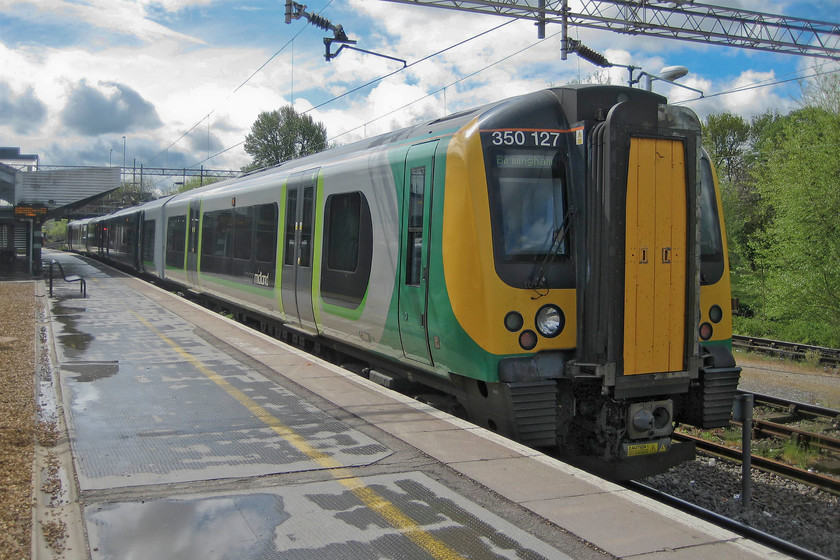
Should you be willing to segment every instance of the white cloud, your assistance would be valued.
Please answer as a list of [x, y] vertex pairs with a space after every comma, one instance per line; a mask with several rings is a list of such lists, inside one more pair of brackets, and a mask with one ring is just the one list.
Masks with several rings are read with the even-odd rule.
[[14, 8], [14, 16], [38, 23], [53, 23], [65, 26], [69, 21], [74, 25], [86, 25], [115, 34], [133, 36], [145, 42], [150, 42], [162, 39], [171, 39], [193, 43], [204, 43], [199, 39], [175, 31], [150, 19], [148, 15], [147, 6], [160, 4], [168, 9], [167, 5], [177, 5], [206, 4], [208, 1], [174, 0], [166, 0], [162, 2], [137, 2], [130, 0], [88, 0], [84, 2], [73, 2], [66, 0], [7, 0], [5, 9]]

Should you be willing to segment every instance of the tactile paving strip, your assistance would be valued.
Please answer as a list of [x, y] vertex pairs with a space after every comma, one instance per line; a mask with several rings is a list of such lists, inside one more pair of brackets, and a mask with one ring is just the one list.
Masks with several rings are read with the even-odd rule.
[[[324, 468], [284, 439], [174, 348], [173, 343], [295, 433], [306, 439], [310, 446], [343, 466], [367, 465], [391, 454], [389, 449], [320, 410], [217, 349], [195, 334], [193, 326], [115, 280], [100, 280], [94, 297], [72, 303], [73, 307], [54, 306], [55, 330], [73, 449], [77, 462], [81, 490], [225, 478], [255, 476]], [[138, 315], [171, 340], [171, 344], [142, 323]]]

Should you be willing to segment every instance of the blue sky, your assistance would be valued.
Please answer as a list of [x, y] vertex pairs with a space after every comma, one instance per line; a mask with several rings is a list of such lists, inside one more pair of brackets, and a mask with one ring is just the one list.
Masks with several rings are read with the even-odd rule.
[[[237, 169], [249, 161], [241, 143], [259, 113], [290, 103], [325, 124], [332, 141], [343, 143], [509, 96], [587, 78], [601, 70], [574, 56], [560, 60], [559, 26], [547, 26], [547, 39], [539, 41], [532, 23], [515, 21], [332, 102], [340, 95], [400, 68], [397, 62], [349, 51], [326, 63], [322, 38], [331, 34], [300, 21], [284, 24], [284, 2], [276, 0], [0, 0], [0, 145], [20, 147], [23, 153], [38, 153], [45, 165], [120, 165], [124, 146], [127, 165], [180, 167], [202, 164], [207, 168]], [[749, 118], [770, 109], [786, 112], [798, 108], [799, 87], [796, 81], [725, 95], [713, 95], [756, 82], [771, 82], [810, 74], [814, 59], [573, 28], [569, 33], [618, 64], [632, 64], [655, 74], [664, 66], [680, 64], [691, 70], [681, 83], [704, 91], [708, 98], [685, 103], [703, 117], [726, 109]], [[391, 3], [380, 0], [312, 0], [307, 9], [343, 26], [359, 47], [413, 62], [503, 24], [509, 19]], [[710, 0], [706, 3], [826, 21], [840, 21], [840, 0], [808, 1]], [[675, 100], [694, 99], [696, 93], [659, 82], [653, 88]], [[628, 71], [616, 67], [607, 72], [612, 83], [625, 83]]]

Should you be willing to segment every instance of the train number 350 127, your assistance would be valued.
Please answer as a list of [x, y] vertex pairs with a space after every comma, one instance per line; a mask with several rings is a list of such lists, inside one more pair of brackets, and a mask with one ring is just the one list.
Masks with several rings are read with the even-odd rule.
[[492, 144], [496, 146], [515, 146], [558, 147], [561, 133], [554, 131], [534, 131], [512, 130], [497, 130], [491, 132]]

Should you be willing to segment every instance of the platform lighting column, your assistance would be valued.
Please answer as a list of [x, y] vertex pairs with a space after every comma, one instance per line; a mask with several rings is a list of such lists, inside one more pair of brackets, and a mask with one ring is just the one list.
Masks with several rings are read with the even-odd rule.
[[122, 136], [123, 142], [124, 151], [123, 163], [121, 171], [121, 186], [124, 181], [124, 177], [126, 162], [126, 136]]

